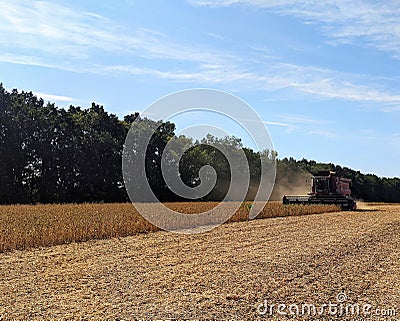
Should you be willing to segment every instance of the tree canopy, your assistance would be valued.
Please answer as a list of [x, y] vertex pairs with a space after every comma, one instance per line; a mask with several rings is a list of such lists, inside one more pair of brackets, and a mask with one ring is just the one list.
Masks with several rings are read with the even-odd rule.
[[[178, 167], [180, 178], [188, 187], [195, 187], [200, 184], [199, 171], [204, 165], [211, 165], [217, 173], [217, 180], [211, 192], [198, 200], [219, 200], [224, 198], [230, 183], [230, 164], [221, 150], [234, 157], [242, 150], [249, 164], [250, 184], [246, 198], [253, 199], [259, 183], [261, 172], [261, 154], [243, 146], [239, 138], [233, 137], [220, 138], [208, 135], [198, 142], [188, 137], [175, 135], [175, 125], [169, 122], [155, 121], [141, 117], [138, 113], [127, 115], [121, 120], [115, 115], [107, 112], [104, 107], [94, 103], [87, 109], [71, 105], [68, 109], [60, 108], [51, 103], [47, 103], [30, 92], [19, 92], [15, 89], [8, 93], [0, 83], [0, 204], [29, 203], [109, 202], [123, 202], [129, 200], [125, 187], [121, 166], [125, 139], [129, 130], [134, 131], [133, 145], [139, 142], [141, 135], [156, 127], [144, 154], [146, 175], [153, 192], [160, 201], [180, 201], [186, 199], [172, 192], [163, 178], [161, 166], [161, 156], [167, 143], [173, 147], [167, 158], [168, 168]], [[279, 160], [275, 151], [263, 151], [266, 160], [277, 161], [277, 184], [284, 179], [289, 180], [295, 174], [310, 172], [322, 169], [331, 169], [353, 180], [353, 191], [355, 196], [366, 201], [400, 202], [400, 179], [381, 178], [371, 174], [366, 174], [333, 164], [323, 164], [304, 159], [299, 161], [292, 158]], [[178, 156], [182, 151], [186, 151], [179, 162]], [[146, 195], [141, 195], [142, 199], [146, 201]], [[141, 193], [138, 187], [137, 196]]]

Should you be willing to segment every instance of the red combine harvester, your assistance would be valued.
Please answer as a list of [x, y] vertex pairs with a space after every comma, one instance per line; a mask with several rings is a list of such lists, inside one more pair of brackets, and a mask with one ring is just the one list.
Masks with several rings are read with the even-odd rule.
[[311, 193], [306, 196], [283, 196], [283, 204], [287, 205], [288, 204], [330, 204], [339, 205], [344, 210], [356, 210], [356, 200], [351, 195], [351, 179], [341, 177], [337, 176], [335, 172], [331, 171], [319, 171], [313, 176]]

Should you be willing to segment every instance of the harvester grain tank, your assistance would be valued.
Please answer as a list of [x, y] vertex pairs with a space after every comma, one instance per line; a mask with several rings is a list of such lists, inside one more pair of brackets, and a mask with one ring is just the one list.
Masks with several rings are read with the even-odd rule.
[[338, 176], [334, 171], [318, 171], [312, 178], [312, 183], [311, 192], [303, 196], [283, 196], [283, 204], [310, 204], [308, 205], [316, 204], [332, 204], [340, 206], [345, 210], [356, 210], [356, 200], [351, 195], [351, 179]]

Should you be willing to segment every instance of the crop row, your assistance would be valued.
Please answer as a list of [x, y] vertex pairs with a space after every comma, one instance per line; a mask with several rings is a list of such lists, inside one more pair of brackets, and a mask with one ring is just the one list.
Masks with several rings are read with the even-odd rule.
[[[130, 203], [119, 203], [117, 204], [65, 204], [43, 205], [20, 205], [0, 206], [0, 252], [37, 247], [42, 247], [74, 242], [80, 242], [95, 239], [101, 239], [126, 236], [156, 231], [160, 229], [146, 221]], [[295, 216], [331, 212], [340, 210], [337, 206], [315, 205], [311, 206], [297, 205], [285, 206], [278, 202], [270, 202], [262, 210], [257, 218], [268, 218], [284, 216]], [[207, 202], [194, 202], [192, 203], [167, 203], [166, 206], [176, 211], [188, 214], [200, 213], [215, 208], [219, 203]], [[243, 203], [228, 222], [247, 221], [252, 203]]]

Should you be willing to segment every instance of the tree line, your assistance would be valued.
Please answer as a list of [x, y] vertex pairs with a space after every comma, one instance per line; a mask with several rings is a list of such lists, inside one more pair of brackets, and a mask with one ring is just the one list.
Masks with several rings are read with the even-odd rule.
[[[187, 137], [174, 135], [175, 125], [169, 122], [155, 121], [140, 117], [139, 113], [130, 114], [121, 119], [105, 110], [103, 106], [94, 103], [87, 109], [71, 105], [68, 109], [59, 108], [53, 103], [46, 103], [31, 92], [19, 92], [15, 89], [8, 93], [0, 83], [0, 204], [26, 203], [121, 202], [130, 201], [125, 188], [121, 167], [124, 142], [129, 130], [133, 130], [135, 138], [140, 141], [141, 135], [150, 129], [156, 128], [147, 147], [145, 155], [145, 167], [147, 179], [153, 192], [160, 201], [180, 201], [187, 200], [172, 193], [161, 174], [161, 155], [166, 145], [173, 140], [175, 150], [187, 150], [179, 163], [180, 177], [187, 186], [194, 187], [200, 184], [199, 171], [202, 166], [211, 165], [217, 173], [217, 180], [214, 189], [199, 200], [222, 200], [229, 186], [230, 178], [230, 169], [228, 161], [219, 149], [209, 145], [220, 146], [232, 154], [244, 150], [250, 169], [251, 185], [256, 186], [259, 181], [261, 166], [260, 154], [242, 146], [240, 139], [233, 137], [218, 138], [208, 135], [199, 142]], [[272, 162], [276, 157], [273, 152], [264, 151]], [[142, 195], [144, 202], [147, 195]], [[137, 193], [141, 192], [139, 187]]]
[[127, 115], [122, 119], [106, 111], [103, 106], [93, 103], [88, 109], [72, 105], [67, 109], [59, 108], [53, 103], [46, 103], [31, 92], [19, 92], [15, 89], [9, 92], [0, 83], [0, 204], [36, 203], [124, 202], [129, 200], [125, 187], [121, 167], [124, 143], [129, 130], [133, 130], [138, 140], [148, 128], [158, 128], [154, 132], [144, 155], [146, 176], [153, 192], [160, 201], [182, 201], [186, 199], [173, 193], [161, 174], [161, 155], [166, 145], [172, 142], [176, 151], [186, 150], [178, 165], [172, 152], [170, 159], [171, 164], [179, 167], [179, 176], [186, 185], [194, 188], [200, 184], [199, 171], [202, 166], [211, 165], [217, 173], [217, 180], [215, 186], [209, 194], [199, 199], [205, 201], [223, 199], [229, 187], [230, 179], [230, 165], [220, 148], [233, 155], [242, 149], [249, 165], [250, 184], [247, 195], [248, 200], [252, 198], [258, 186], [262, 168], [261, 160], [267, 160], [267, 167], [277, 161], [277, 181], [291, 171], [296, 172], [313, 171], [319, 169], [333, 169], [352, 179], [354, 183], [353, 189], [356, 196], [368, 201], [383, 201], [400, 202], [400, 179], [380, 178], [374, 175], [367, 175], [332, 164], [320, 164], [312, 161], [288, 159], [279, 160], [275, 151], [256, 152], [249, 148], [243, 147], [239, 138], [233, 137], [220, 138], [208, 135], [198, 142], [188, 137], [175, 135], [175, 125], [170, 122], [156, 121], [141, 117], [138, 113]]

